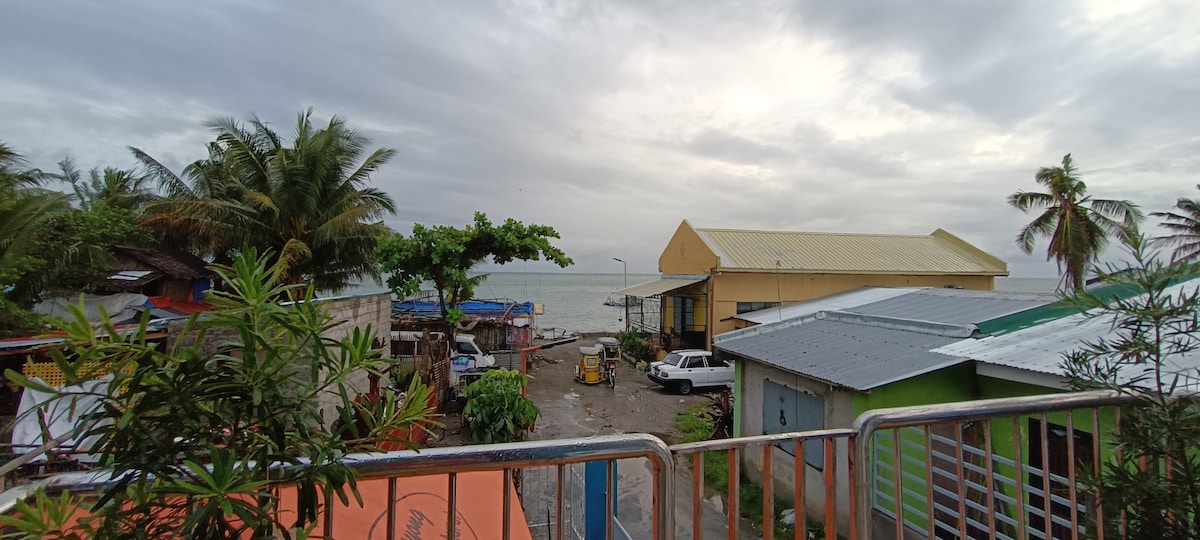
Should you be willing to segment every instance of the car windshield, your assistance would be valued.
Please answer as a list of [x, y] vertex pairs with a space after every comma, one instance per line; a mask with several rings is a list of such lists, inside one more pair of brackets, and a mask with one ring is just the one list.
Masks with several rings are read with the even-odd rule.
[[674, 366], [679, 366], [680, 362], [683, 357], [679, 354], [675, 353], [669, 353], [663, 360], [663, 364], [668, 364]]

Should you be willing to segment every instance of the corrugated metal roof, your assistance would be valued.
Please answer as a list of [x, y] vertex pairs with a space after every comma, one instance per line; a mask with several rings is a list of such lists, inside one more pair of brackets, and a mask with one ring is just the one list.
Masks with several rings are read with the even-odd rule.
[[[1020, 369], [1043, 374], [1063, 375], [1061, 367], [1064, 354], [1079, 348], [1085, 343], [1113, 336], [1112, 317], [1090, 317], [1080, 314], [1056, 319], [1010, 333], [977, 339], [969, 339], [939, 347], [936, 352], [962, 357], [990, 364]], [[1200, 369], [1200, 356], [1192, 354], [1174, 358], [1172, 362], [1180, 369], [1193, 370]], [[1167, 288], [1171, 295], [1185, 290], [1193, 292], [1200, 284], [1200, 280], [1193, 280]]]
[[[967, 338], [979, 323], [1015, 312], [1033, 308], [1054, 301], [1055, 295], [949, 289], [907, 288], [903, 289], [858, 290], [793, 306], [794, 317], [719, 335], [713, 340], [716, 348], [803, 375], [854, 389], [865, 390], [959, 363], [967, 359], [940, 348]], [[884, 291], [895, 294], [889, 297], [835, 311], [812, 310], [817, 305], [852, 304]]]
[[804, 324], [782, 328], [777, 331], [753, 334], [722, 340], [716, 348], [815, 379], [863, 391], [963, 362], [962, 358], [935, 352], [931, 350], [958, 341], [962, 338], [885, 327], [830, 320], [813, 320]]
[[673, 290], [704, 281], [707, 278], [663, 278], [652, 281], [639, 284], [616, 291], [613, 294], [646, 298], [659, 295]]
[[820, 311], [830, 311], [855, 308], [855, 307], [906, 294], [921, 289], [907, 288], [862, 287], [841, 293], [830, 295], [807, 301], [790, 303], [778, 307], [738, 314], [734, 318], [759, 324], [810, 316]]
[[1004, 335], [965, 340], [941, 347], [938, 352], [993, 364], [1019, 368], [1046, 374], [1061, 375], [1062, 354], [1078, 348], [1084, 340], [1092, 340], [1108, 334], [1111, 329], [1110, 321], [1074, 315]]
[[850, 312], [908, 319], [955, 324], [975, 324], [1055, 302], [1058, 298], [1054, 294], [946, 289], [916, 289], [906, 294], [864, 305], [844, 309]]
[[694, 229], [719, 258], [721, 270], [755, 270], [821, 273], [884, 273], [933, 274], [1007, 275], [1007, 268], [1004, 262], [941, 230], [929, 235], [894, 235], [707, 229]]

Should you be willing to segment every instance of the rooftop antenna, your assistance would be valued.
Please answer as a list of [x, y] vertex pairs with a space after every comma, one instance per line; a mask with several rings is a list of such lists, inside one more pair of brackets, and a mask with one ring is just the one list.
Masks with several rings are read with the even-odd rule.
[[782, 322], [782, 310], [781, 289], [780, 282], [781, 260], [777, 258], [776, 263], [776, 271], [777, 293], [777, 306], [778, 320]]

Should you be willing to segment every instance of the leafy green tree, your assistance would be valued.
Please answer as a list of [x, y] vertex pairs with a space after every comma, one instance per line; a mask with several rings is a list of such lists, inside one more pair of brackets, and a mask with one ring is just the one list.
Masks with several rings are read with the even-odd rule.
[[1149, 215], [1165, 220], [1158, 225], [1168, 230], [1171, 234], [1153, 239], [1153, 243], [1175, 247], [1171, 257], [1178, 260], [1195, 261], [1200, 259], [1200, 203], [1196, 199], [1182, 198], [1177, 199], [1175, 206], [1175, 211], [1163, 212], [1154, 212]]
[[1083, 482], [1100, 490], [1106, 537], [1140, 540], [1179, 540], [1200, 538], [1200, 453], [1200, 405], [1194, 400], [1200, 379], [1195, 371], [1180, 369], [1173, 361], [1200, 351], [1200, 291], [1195, 286], [1173, 287], [1180, 282], [1200, 276], [1200, 264], [1186, 261], [1165, 262], [1146, 251], [1144, 238], [1139, 235], [1130, 238], [1133, 264], [1098, 272], [1101, 282], [1141, 293], [1127, 298], [1107, 299], [1087, 291], [1078, 291], [1071, 301], [1090, 317], [1101, 318], [1113, 327], [1111, 335], [1084, 344], [1064, 357], [1064, 368], [1076, 390], [1109, 389], [1131, 398], [1131, 404], [1121, 410], [1120, 429], [1111, 435], [1113, 445], [1122, 450], [1118, 455], [1110, 455], [1099, 476], [1083, 470]]
[[377, 256], [381, 272], [388, 275], [387, 284], [401, 297], [410, 295], [418, 290], [422, 282], [429, 280], [437, 290], [443, 318], [461, 301], [472, 297], [476, 280], [467, 274], [472, 268], [490, 258], [493, 263], [502, 265], [517, 260], [538, 260], [542, 257], [563, 267], [573, 264], [572, 260], [549, 242], [561, 237], [552, 227], [534, 224], [528, 225], [510, 218], [499, 226], [492, 225], [484, 213], [476, 212], [473, 223], [460, 229], [455, 227], [414, 225], [411, 236], [406, 237], [398, 233], [382, 237], [379, 241]]
[[1034, 220], [1023, 228], [1017, 236], [1016, 243], [1026, 254], [1031, 254], [1038, 236], [1048, 238], [1047, 260], [1055, 259], [1061, 272], [1065, 270], [1065, 284], [1068, 289], [1075, 290], [1084, 288], [1086, 269], [1096, 261], [1111, 235], [1121, 238], [1133, 233], [1144, 216], [1136, 204], [1126, 200], [1094, 199], [1088, 195], [1085, 183], [1081, 180], [1069, 154], [1063, 157], [1061, 167], [1042, 167], [1035, 176], [1035, 181], [1046, 189], [1046, 193], [1019, 191], [1008, 197], [1008, 204], [1028, 214], [1033, 209], [1045, 209]]
[[289, 144], [259, 118], [252, 118], [247, 128], [231, 118], [219, 118], [209, 123], [217, 138], [208, 146], [209, 156], [188, 166], [180, 177], [139, 149], [130, 149], [158, 181], [166, 199], [148, 205], [146, 223], [171, 231], [175, 237], [195, 238], [192, 244], [205, 247], [201, 255], [213, 255], [219, 260], [246, 245], [270, 252], [283, 264], [282, 280], [290, 284], [311, 284], [319, 290], [338, 291], [356, 279], [378, 278], [374, 257], [377, 238], [391, 231], [380, 220], [395, 211], [393, 200], [384, 192], [366, 185], [372, 175], [395, 154], [390, 148], [365, 153], [370, 141], [350, 129], [343, 120], [335, 116], [323, 127], [313, 126], [310, 110], [298, 115], [295, 131]]
[[[40, 538], [65, 525], [54, 516], [72, 515], [63, 506], [86, 509], [89, 514], [74, 531], [87, 538], [281, 538], [303, 537], [317, 521], [323, 492], [336, 494], [344, 504], [357, 495], [353, 472], [341, 460], [349, 453], [375, 451], [397, 431], [427, 423], [433, 411], [426, 406], [430, 391], [414, 378], [403, 401], [392, 393], [367, 403], [356, 399], [348, 380], [355, 373], [381, 374], [390, 364], [374, 346], [374, 328], [356, 329], [340, 341], [321, 336], [336, 324], [312, 301], [312, 288], [299, 295], [288, 294], [296, 285], [281, 285], [284, 264], [271, 265], [251, 249], [237, 257], [232, 266], [213, 266], [229, 292], [213, 291], [208, 298], [217, 309], [192, 320], [184, 335], [165, 345], [147, 341], [145, 321], [137, 332], [122, 334], [106, 323], [98, 333], [81, 314], [62, 326], [68, 345], [54, 357], [70, 385], [81, 384], [84, 365], [107, 366], [113, 377], [92, 395], [101, 403], [78, 429], [79, 438], [96, 437], [93, 449], [112, 470], [114, 480], [101, 488], [98, 499], [57, 500], [43, 497], [4, 521], [28, 538]], [[281, 486], [295, 487], [299, 506], [294, 518], [276, 516], [279, 501], [272, 491]], [[10, 370], [5, 375], [15, 383], [68, 399], [81, 391], [51, 389]], [[234, 331], [215, 351], [207, 348], [204, 337], [209, 331]], [[321, 414], [321, 400], [336, 402], [339, 417], [333, 428]], [[282, 306], [277, 299], [296, 295], [307, 301]]]
[[462, 414], [467, 418], [473, 442], [483, 444], [522, 441], [540, 415], [540, 411], [533, 401], [522, 394], [522, 390], [528, 381], [528, 377], [517, 371], [505, 369], [489, 370], [477, 381], [468, 386], [465, 392], [467, 401]]
[[19, 303], [30, 304], [52, 293], [76, 294], [92, 290], [96, 281], [112, 272], [116, 260], [110, 248], [117, 246], [152, 247], [159, 245], [158, 235], [152, 229], [138, 226], [135, 211], [99, 202], [89, 209], [72, 209], [52, 216], [39, 225], [29, 247], [28, 253], [37, 263], [16, 282], [13, 296]]

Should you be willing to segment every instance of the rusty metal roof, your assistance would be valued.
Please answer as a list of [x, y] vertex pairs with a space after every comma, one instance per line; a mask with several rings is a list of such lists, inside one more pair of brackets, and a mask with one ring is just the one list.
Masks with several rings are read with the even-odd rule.
[[696, 228], [696, 232], [719, 258], [719, 270], [749, 270], [811, 273], [868, 274], [984, 275], [1001, 276], [1008, 274], [1006, 263], [945, 231], [940, 229], [928, 235], [907, 235], [827, 233]]

